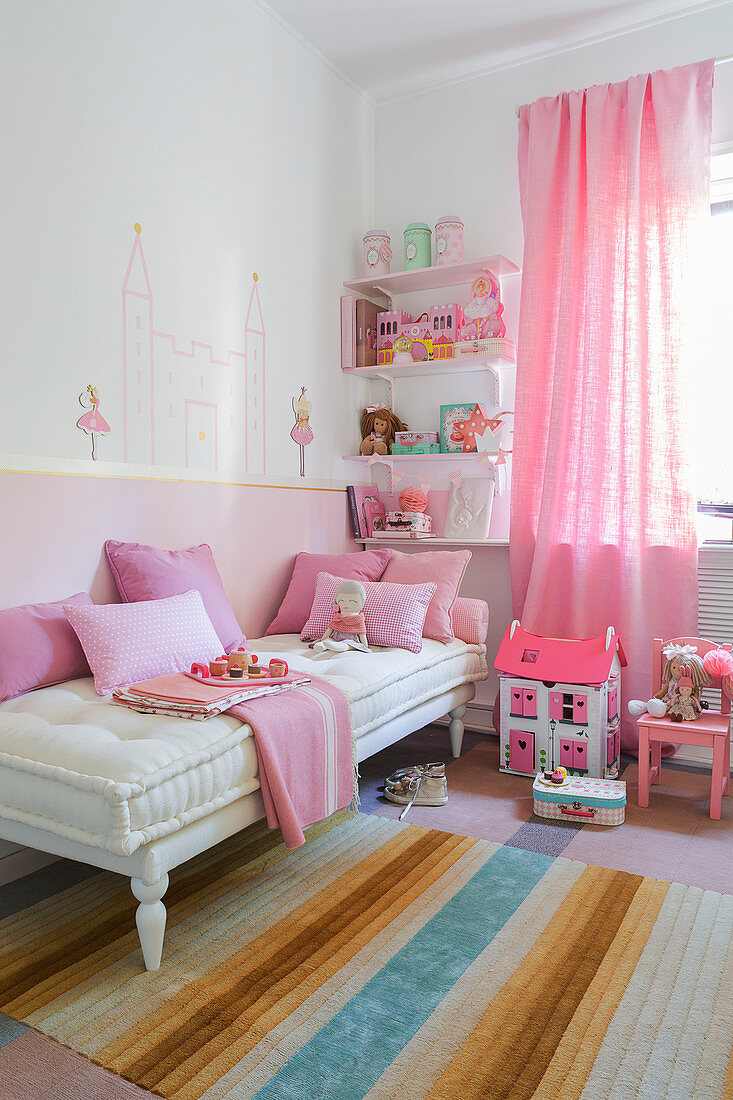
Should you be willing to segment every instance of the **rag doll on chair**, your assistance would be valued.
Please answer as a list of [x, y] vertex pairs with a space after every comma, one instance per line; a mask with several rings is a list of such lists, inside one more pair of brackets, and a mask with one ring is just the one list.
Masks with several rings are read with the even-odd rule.
[[[684, 720], [676, 715], [684, 709], [685, 721], [698, 716], [708, 704], [700, 702], [700, 690], [709, 684], [710, 680], [696, 646], [673, 643], [664, 646], [663, 652], [664, 662], [662, 674], [662, 686], [655, 696], [646, 701], [630, 700], [628, 704], [629, 713], [636, 718], [647, 712], [653, 717], [662, 718], [669, 712], [671, 720], [676, 721]], [[680, 694], [685, 700], [685, 706], [681, 708], [677, 705], [673, 708], [672, 703], [679, 703]], [[684, 690], [681, 694], [679, 689], [682, 684]]]
[[363, 584], [355, 580], [343, 580], [334, 596], [332, 618], [322, 638], [312, 643], [311, 648], [321, 651], [316, 656], [327, 656], [334, 652], [344, 652], [350, 649], [366, 652], [370, 652], [367, 642], [365, 622], [363, 608], [366, 598], [366, 591]]

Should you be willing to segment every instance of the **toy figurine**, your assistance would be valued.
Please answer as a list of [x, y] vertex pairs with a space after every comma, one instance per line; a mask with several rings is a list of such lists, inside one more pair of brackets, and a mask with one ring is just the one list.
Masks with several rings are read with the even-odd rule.
[[700, 700], [696, 697], [692, 678], [690, 666], [682, 666], [681, 674], [676, 683], [676, 689], [668, 708], [668, 716], [672, 722], [688, 721], [697, 719], [702, 712]]
[[407, 425], [393, 412], [382, 406], [370, 406], [364, 410], [361, 423], [362, 440], [360, 446], [360, 453], [367, 456], [375, 454], [382, 455], [391, 454], [396, 432], [407, 430]]
[[312, 643], [312, 648], [323, 651], [343, 652], [349, 649], [354, 649], [365, 652], [370, 652], [367, 642], [365, 622], [363, 608], [366, 598], [366, 590], [361, 582], [349, 579], [341, 581], [333, 602], [334, 611], [329, 625], [321, 639]]
[[698, 655], [696, 646], [671, 643], [664, 647], [663, 654], [665, 660], [662, 673], [662, 686], [654, 697], [645, 702], [640, 700], [630, 700], [628, 704], [629, 712], [634, 718], [648, 712], [652, 717], [661, 718], [665, 716], [677, 692], [678, 684], [685, 668], [693, 686], [693, 694], [699, 705], [700, 689], [708, 685], [710, 680], [704, 666], [703, 659]]

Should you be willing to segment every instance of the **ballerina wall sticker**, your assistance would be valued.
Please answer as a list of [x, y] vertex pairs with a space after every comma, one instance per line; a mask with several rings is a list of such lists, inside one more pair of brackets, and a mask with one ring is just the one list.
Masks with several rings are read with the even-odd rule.
[[97, 435], [108, 435], [112, 429], [99, 411], [100, 400], [97, 388], [89, 384], [86, 389], [79, 396], [79, 402], [82, 407], [87, 410], [77, 421], [77, 426], [91, 437], [91, 460], [96, 461], [95, 445]]
[[306, 388], [301, 386], [301, 392], [298, 397], [292, 399], [292, 404], [295, 415], [295, 423], [290, 433], [291, 437], [300, 449], [300, 476], [305, 477], [304, 460], [304, 452], [305, 446], [312, 442], [314, 437], [309, 423], [310, 405], [306, 397]]

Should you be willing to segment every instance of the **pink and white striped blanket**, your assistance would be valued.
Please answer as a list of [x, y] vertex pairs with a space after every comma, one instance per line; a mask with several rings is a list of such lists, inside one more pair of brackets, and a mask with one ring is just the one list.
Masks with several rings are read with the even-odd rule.
[[227, 712], [252, 726], [258, 759], [260, 781], [269, 827], [281, 827], [286, 846], [292, 849], [305, 843], [304, 828], [350, 805], [355, 792], [355, 768], [350, 715], [347, 701], [343, 693], [324, 680], [311, 677], [311, 683], [285, 693], [235, 705]]

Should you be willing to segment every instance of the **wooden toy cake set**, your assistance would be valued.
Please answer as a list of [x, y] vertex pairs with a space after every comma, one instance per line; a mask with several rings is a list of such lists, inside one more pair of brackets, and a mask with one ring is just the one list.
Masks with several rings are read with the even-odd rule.
[[620, 671], [627, 663], [619, 637], [611, 626], [598, 638], [577, 640], [543, 637], [527, 632], [516, 619], [506, 630], [494, 664], [500, 679], [499, 712], [500, 748], [500, 771], [535, 776], [538, 771], [550, 774], [560, 765], [571, 776], [582, 778], [616, 779], [620, 755]]
[[225, 654], [208, 663], [198, 662], [193, 663], [189, 674], [195, 678], [206, 680], [212, 683], [230, 683], [235, 680], [263, 678], [279, 679], [288, 675], [289, 669], [287, 662], [278, 658], [272, 658], [267, 669], [259, 665], [258, 656], [240, 647], [229, 654]]

